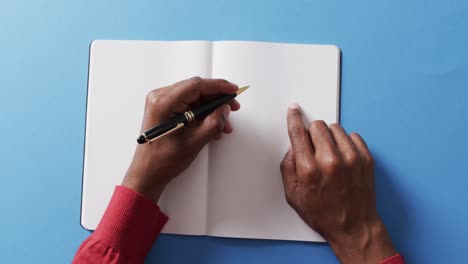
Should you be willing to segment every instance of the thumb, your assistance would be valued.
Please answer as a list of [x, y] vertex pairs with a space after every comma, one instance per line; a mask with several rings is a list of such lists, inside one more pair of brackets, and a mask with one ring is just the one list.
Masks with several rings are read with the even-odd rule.
[[222, 133], [227, 122], [231, 108], [229, 103], [218, 108], [207, 116], [202, 120], [200, 125], [193, 131], [192, 138], [195, 144], [203, 146], [208, 143], [218, 135]]
[[295, 160], [294, 152], [290, 149], [289, 149], [285, 156], [280, 165], [280, 168], [282, 176], [283, 184], [285, 193], [287, 198], [290, 198], [290, 196], [297, 185], [298, 181], [297, 180]]

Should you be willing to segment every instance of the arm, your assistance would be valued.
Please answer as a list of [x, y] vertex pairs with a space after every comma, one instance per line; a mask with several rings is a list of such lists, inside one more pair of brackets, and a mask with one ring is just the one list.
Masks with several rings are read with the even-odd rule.
[[396, 252], [382, 220], [377, 213], [374, 186], [374, 173], [372, 157], [363, 139], [357, 133], [352, 133], [348, 136], [340, 125], [334, 124], [329, 127], [322, 121], [314, 121], [307, 130], [303, 124], [301, 110], [297, 104], [293, 104], [288, 111], [288, 131], [292, 147], [285, 156], [281, 166], [286, 197], [289, 204], [309, 226], [313, 228], [327, 240], [340, 262], [345, 264], [352, 263], [373, 264], [377, 263], [394, 264], [400, 264], [404, 263], [403, 257]]
[[160, 211], [158, 206], [151, 200], [134, 191], [123, 186], [117, 186], [106, 211], [99, 225], [92, 235], [85, 240], [77, 252], [73, 263], [107, 263], [111, 264], [124, 263], [143, 263], [144, 259], [168, 218]]
[[[228, 104], [220, 107], [202, 120], [185, 129], [164, 137], [150, 144], [137, 145], [135, 154], [121, 186], [117, 186], [108, 207], [95, 232], [83, 242], [75, 256], [73, 263], [79, 264], [92, 263], [114, 264], [123, 263], [143, 263], [152, 245], [166, 222], [167, 218], [160, 210], [156, 203], [161, 195], [166, 185], [189, 166], [203, 147], [212, 140], [221, 138], [222, 133], [232, 133], [232, 127], [228, 120], [230, 111], [236, 111], [241, 107], [235, 99]], [[155, 125], [164, 121], [178, 113], [183, 113], [191, 107], [208, 98], [222, 94], [229, 94], [237, 92], [238, 86], [223, 80], [192, 78], [170, 86], [151, 91], [147, 96], [142, 128], [143, 132]]]

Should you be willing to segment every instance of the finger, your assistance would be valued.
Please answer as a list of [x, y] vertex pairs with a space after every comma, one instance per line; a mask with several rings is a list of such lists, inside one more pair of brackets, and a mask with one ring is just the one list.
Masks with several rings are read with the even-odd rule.
[[354, 144], [343, 128], [338, 124], [333, 124], [329, 126], [329, 128], [335, 141], [338, 149], [346, 165], [350, 166], [354, 166], [356, 163], [360, 162], [361, 156], [360, 158], [359, 153]]
[[351, 139], [354, 145], [360, 154], [363, 161], [368, 165], [373, 166], [373, 159], [371, 154], [367, 146], [367, 145], [360, 135], [354, 132], [353, 131], [350, 135], [350, 139]]
[[181, 109], [175, 109], [178, 111], [183, 111], [187, 109], [191, 105], [203, 97], [224, 94], [233, 94], [238, 90], [238, 86], [227, 81], [222, 79], [205, 79], [198, 77], [194, 77], [174, 84], [172, 89], [168, 96], [168, 103], [173, 103], [178, 105]]
[[321, 120], [316, 120], [318, 121], [313, 121], [309, 127], [309, 132], [312, 143], [315, 150], [315, 158], [335, 158], [339, 156], [339, 153], [334, 139], [326, 123]]
[[224, 129], [224, 131], [223, 132], [227, 134], [228, 134], [232, 133], [233, 129], [232, 125], [229, 119], [225, 121], [227, 122], [226, 123]]
[[[225, 124], [223, 132], [227, 134], [229, 134], [233, 132], [233, 128], [232, 124], [229, 119], [227, 119]], [[194, 128], [198, 127], [202, 124], [203, 120], [197, 119], [195, 119], [195, 120], [188, 124], [187, 127], [188, 128]]]
[[232, 94], [237, 92], [239, 88], [236, 84], [230, 82], [224, 79], [204, 79], [201, 86], [200, 87], [200, 93], [202, 97], [206, 96], [222, 94]]
[[229, 102], [229, 103], [231, 107], [231, 111], [235, 111], [239, 110], [241, 105], [240, 104], [236, 99], [234, 99]]
[[280, 167], [283, 183], [284, 189], [286, 196], [291, 195], [293, 191], [297, 185], [297, 180], [296, 167], [294, 153], [291, 148], [289, 149], [282, 161]]
[[355, 145], [361, 156], [361, 158], [364, 163], [368, 173], [365, 174], [367, 179], [367, 183], [373, 188], [374, 184], [374, 164], [373, 159], [369, 150], [366, 143], [365, 142], [359, 134], [353, 132], [353, 133], [350, 134], [350, 137], [354, 145]]
[[190, 138], [192, 144], [198, 145], [202, 147], [208, 143], [218, 135], [224, 131], [226, 120], [228, 120], [230, 111], [230, 106], [227, 104], [218, 108], [203, 119], [198, 127], [192, 127], [192, 135]]
[[219, 134], [214, 137], [215, 140], [220, 140], [222, 137], [222, 133]]
[[[191, 104], [191, 107], [197, 107], [204, 104], [209, 102], [219, 97], [220, 95], [216, 96], [207, 96], [202, 98], [194, 103]], [[239, 110], [241, 105], [240, 104], [236, 99], [233, 99], [228, 102], [228, 103], [231, 107], [231, 111], [237, 111]]]
[[299, 174], [303, 174], [309, 172], [310, 162], [314, 159], [313, 154], [314, 151], [308, 134], [306, 129], [303, 124], [302, 115], [299, 105], [294, 103], [290, 105], [288, 110], [287, 119], [288, 132], [290, 140], [296, 161], [296, 168]]

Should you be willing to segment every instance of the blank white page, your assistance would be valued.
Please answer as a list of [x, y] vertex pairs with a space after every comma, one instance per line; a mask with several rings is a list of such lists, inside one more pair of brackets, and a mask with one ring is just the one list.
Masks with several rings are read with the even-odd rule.
[[[105, 210], [116, 185], [120, 184], [132, 159], [136, 144], [136, 139], [140, 132], [146, 94], [153, 89], [168, 85], [196, 75], [206, 77], [211, 76], [211, 61], [212, 43], [203, 41], [166, 42], [152, 41], [94, 41], [91, 46], [90, 57], [84, 166], [81, 225], [87, 229], [95, 229]], [[205, 234], [207, 170], [207, 152], [205, 148], [199, 155], [190, 168], [168, 185], [160, 202], [161, 208], [171, 219], [164, 228], [163, 232], [182, 234]]]
[[211, 144], [209, 149], [208, 210], [207, 230], [209, 235], [233, 237], [317, 241], [324, 241], [319, 235], [308, 227], [288, 205], [285, 200], [280, 169], [280, 163], [290, 145], [286, 125], [286, 114], [289, 103], [296, 102], [301, 105], [309, 120], [322, 119], [329, 123], [338, 122], [339, 102], [340, 53], [337, 46], [283, 44], [250, 42], [224, 41], [213, 43], [213, 77], [219, 77], [235, 82], [240, 86], [251, 85], [249, 89], [238, 97], [241, 107], [240, 111], [232, 114], [230, 119], [234, 128], [233, 134], [224, 136], [222, 140]]

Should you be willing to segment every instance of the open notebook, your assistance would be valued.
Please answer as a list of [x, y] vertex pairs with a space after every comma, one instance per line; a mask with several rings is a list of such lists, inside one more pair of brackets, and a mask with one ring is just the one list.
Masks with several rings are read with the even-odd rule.
[[298, 102], [302, 107], [308, 120], [322, 119], [329, 123], [338, 121], [339, 108], [340, 52], [337, 46], [269, 43], [238, 41], [98, 41], [92, 42], [90, 56], [82, 203], [81, 225], [87, 229], [95, 229], [104, 212], [116, 185], [121, 183], [134, 151], [143, 113], [145, 96], [150, 90], [194, 76], [224, 78], [240, 85], [251, 85], [249, 89], [238, 98], [242, 106], [241, 110], [231, 115], [234, 132], [218, 142], [213, 142], [204, 148], [188, 170], [171, 182], [160, 201], [160, 208], [171, 218], [164, 229], [165, 233], [251, 238], [315, 241], [324, 241], [321, 237], [307, 226], [285, 202], [279, 165], [289, 146], [286, 124], [286, 114], [289, 103]]

